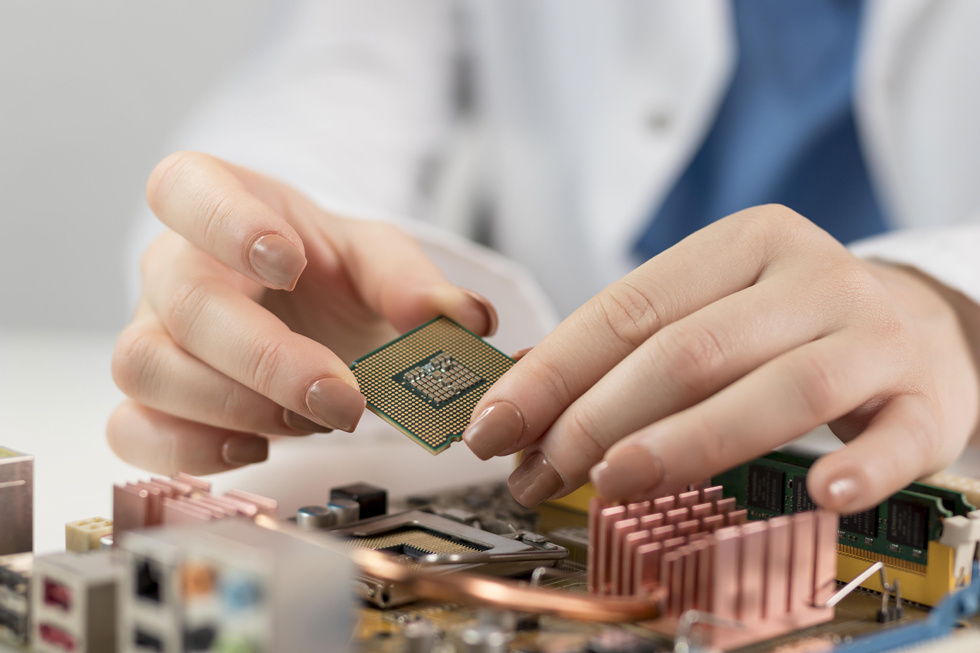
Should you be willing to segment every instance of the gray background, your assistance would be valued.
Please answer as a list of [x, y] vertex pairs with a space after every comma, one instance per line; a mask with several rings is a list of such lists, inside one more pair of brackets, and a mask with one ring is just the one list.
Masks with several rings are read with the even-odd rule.
[[58, 331], [110, 333], [119, 330], [128, 318], [127, 277], [138, 273], [125, 269], [125, 244], [130, 223], [140, 208], [146, 176], [165, 151], [165, 141], [181, 118], [242, 56], [266, 18], [268, 0], [103, 0], [35, 2], [5, 1], [0, 6], [0, 216], [2, 232], [0, 263], [0, 329], [7, 331]]

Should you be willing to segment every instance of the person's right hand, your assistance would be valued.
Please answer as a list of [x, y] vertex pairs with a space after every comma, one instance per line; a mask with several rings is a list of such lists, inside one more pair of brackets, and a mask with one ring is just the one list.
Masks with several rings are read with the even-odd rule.
[[129, 396], [110, 417], [107, 436], [111, 448], [126, 461], [157, 473], [212, 473], [264, 460], [269, 453], [267, 435], [301, 435], [333, 429], [353, 431], [366, 405], [347, 363], [401, 333], [439, 315], [447, 315], [480, 336], [496, 330], [496, 313], [486, 298], [450, 284], [412, 238], [392, 225], [340, 218], [325, 212], [285, 184], [203, 154], [183, 152], [168, 156], [154, 169], [147, 183], [147, 201], [157, 217], [170, 228], [147, 249], [142, 264], [143, 291], [134, 318], [118, 338], [112, 365], [114, 381]]

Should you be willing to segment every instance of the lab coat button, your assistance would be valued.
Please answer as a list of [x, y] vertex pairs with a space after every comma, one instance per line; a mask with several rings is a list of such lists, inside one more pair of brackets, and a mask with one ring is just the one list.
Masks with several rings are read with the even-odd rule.
[[646, 117], [646, 124], [649, 130], [656, 132], [663, 132], [668, 130], [673, 124], [673, 114], [667, 109], [662, 107], [649, 111]]

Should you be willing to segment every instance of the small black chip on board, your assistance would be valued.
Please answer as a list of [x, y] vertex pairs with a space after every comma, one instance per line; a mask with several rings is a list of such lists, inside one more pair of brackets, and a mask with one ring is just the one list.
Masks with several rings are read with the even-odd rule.
[[905, 545], [918, 549], [925, 549], [928, 541], [928, 523], [929, 511], [928, 506], [896, 499], [890, 499], [888, 503], [888, 512], [887, 535], [889, 541], [895, 544]]
[[878, 511], [877, 506], [865, 512], [840, 517], [839, 526], [841, 530], [874, 538], [878, 536]]
[[784, 513], [785, 481], [786, 473], [766, 466], [753, 464], [748, 467], [748, 481], [746, 490], [746, 502], [748, 506], [779, 514]]
[[793, 476], [793, 488], [794, 492], [793, 499], [793, 514], [816, 510], [817, 506], [812, 500], [808, 493], [806, 486], [806, 477], [802, 475]]
[[[840, 517], [839, 526], [841, 530], [873, 538], [878, 536], [878, 508], [876, 507], [864, 512]], [[793, 513], [816, 510], [817, 506], [810, 497], [806, 488], [806, 476], [793, 476], [794, 493], [793, 500]]]

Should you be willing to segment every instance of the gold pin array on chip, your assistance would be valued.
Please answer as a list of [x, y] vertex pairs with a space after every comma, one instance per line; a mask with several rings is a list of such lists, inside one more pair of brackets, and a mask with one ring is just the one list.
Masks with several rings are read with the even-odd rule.
[[480, 338], [448, 318], [439, 317], [411, 331], [352, 363], [351, 368], [367, 401], [367, 407], [435, 455], [460, 438], [469, 421], [474, 408], [487, 389], [514, 364], [513, 360]]

